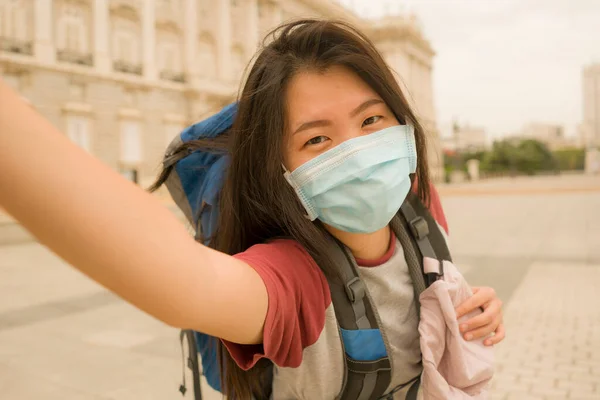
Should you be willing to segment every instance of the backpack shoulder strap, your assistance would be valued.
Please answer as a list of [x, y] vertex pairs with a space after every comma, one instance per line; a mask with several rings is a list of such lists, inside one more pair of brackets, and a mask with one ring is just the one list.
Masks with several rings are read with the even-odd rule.
[[184, 339], [187, 339], [188, 347], [187, 367], [192, 371], [194, 396], [194, 400], [202, 400], [199, 362], [198, 357], [198, 350], [194, 332], [190, 330], [180, 330], [180, 340], [183, 364], [182, 383], [179, 388], [179, 390], [184, 397], [187, 391], [185, 375], [186, 377], [185, 366]]
[[[435, 258], [441, 260], [452, 261], [450, 252], [447, 245], [446, 239], [438, 224], [427, 208], [416, 194], [411, 192], [401, 208], [401, 213], [410, 223], [410, 230], [417, 243], [422, 256]], [[423, 221], [427, 223], [427, 233], [423, 229], [424, 226]]]
[[[452, 261], [445, 237], [440, 230], [438, 224], [429, 212], [426, 206], [422, 203], [417, 195], [410, 192], [397, 215], [391, 222], [392, 229], [402, 244], [415, 292], [416, 298], [432, 283], [443, 275], [442, 260]], [[436, 271], [424, 271], [423, 257], [431, 258], [438, 261], [440, 268]]]
[[[396, 215], [391, 222], [391, 227], [402, 246], [414, 289], [418, 315], [420, 315], [420, 307], [419, 298], [421, 293], [430, 285], [443, 276], [443, 260], [451, 261], [450, 253], [444, 236], [440, 230], [438, 224], [416, 194], [410, 192]], [[416, 400], [421, 377], [417, 377], [411, 385], [406, 397], [407, 400]], [[429, 265], [424, 265], [424, 256], [437, 261], [437, 265], [431, 270]]]
[[379, 318], [373, 306], [365, 284], [360, 278], [356, 261], [344, 245], [330, 236], [330, 256], [338, 268], [339, 279], [333, 278], [328, 278], [329, 286], [336, 316], [340, 330], [340, 335], [345, 358], [345, 363], [342, 389], [337, 398], [345, 400], [368, 400], [380, 398], [386, 392], [391, 380], [391, 366], [384, 337], [381, 332]]

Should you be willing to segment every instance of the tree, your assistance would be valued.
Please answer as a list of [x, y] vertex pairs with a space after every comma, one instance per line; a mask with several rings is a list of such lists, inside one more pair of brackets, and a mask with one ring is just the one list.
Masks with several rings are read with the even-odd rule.
[[533, 175], [537, 171], [549, 171], [556, 170], [556, 162], [551, 152], [545, 144], [536, 140], [528, 139], [520, 142], [517, 149], [516, 164], [516, 169], [529, 175]]
[[549, 150], [545, 144], [536, 140], [529, 139], [518, 142], [511, 140], [496, 141], [493, 145], [492, 150], [484, 154], [482, 158], [481, 167], [482, 171], [495, 172], [504, 172], [533, 174], [538, 171], [550, 171], [556, 169], [556, 162], [553, 155]]
[[555, 150], [553, 154], [557, 162], [558, 168], [561, 170], [583, 170], [585, 166], [585, 149], [570, 148], [568, 149]]

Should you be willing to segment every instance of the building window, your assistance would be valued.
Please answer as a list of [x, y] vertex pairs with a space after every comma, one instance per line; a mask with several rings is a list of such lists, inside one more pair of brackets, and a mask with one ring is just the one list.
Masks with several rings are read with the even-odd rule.
[[142, 144], [140, 123], [137, 121], [121, 121], [120, 157], [121, 173], [130, 180], [137, 183], [138, 181], [138, 169], [142, 162]]
[[79, 3], [74, 3], [66, 2], [56, 11], [60, 13], [59, 22], [57, 26], [57, 59], [61, 61], [90, 66], [93, 64], [93, 57], [90, 50], [88, 29], [86, 25], [86, 9]]
[[113, 18], [111, 45], [111, 52], [113, 60], [113, 66], [116, 71], [140, 75], [142, 74], [141, 55], [141, 32], [138, 20], [118, 16]]
[[203, 35], [199, 41], [197, 56], [197, 61], [201, 75], [202, 76], [211, 78], [216, 76], [217, 70], [217, 65], [216, 46], [214, 41], [211, 36], [207, 35]]
[[2, 0], [0, 7], [0, 36], [19, 40], [28, 40], [27, 34], [29, 23], [27, 16], [27, 3], [23, 0]]
[[88, 45], [87, 38], [87, 34], [85, 26], [84, 12], [80, 6], [72, 3], [67, 3], [63, 5], [59, 24], [58, 39], [58, 45], [59, 49], [82, 53], [87, 51]]
[[133, 64], [139, 62], [139, 58], [136, 51], [135, 40], [132, 33], [124, 31], [120, 31], [115, 34], [114, 46], [115, 48], [115, 58], [124, 62], [132, 63]]
[[33, 2], [21, 0], [0, 0], [0, 50], [11, 52], [32, 55], [33, 49], [31, 35], [30, 7]]
[[160, 78], [177, 82], [184, 82], [185, 78], [182, 72], [181, 47], [178, 34], [165, 32], [160, 35], [159, 44], [157, 50], [160, 73]]
[[67, 136], [76, 144], [85, 150], [91, 153], [90, 127], [89, 118], [82, 116], [76, 116], [72, 115], [67, 117]]
[[128, 164], [137, 164], [141, 163], [142, 159], [141, 132], [140, 123], [136, 121], [123, 121], [121, 124], [121, 162]]

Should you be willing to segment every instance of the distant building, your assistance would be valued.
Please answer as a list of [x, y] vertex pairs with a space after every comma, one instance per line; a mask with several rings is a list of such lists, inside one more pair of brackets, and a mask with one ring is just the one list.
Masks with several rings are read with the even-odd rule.
[[451, 129], [451, 135], [447, 136], [442, 139], [444, 150], [460, 152], [472, 152], [483, 151], [488, 148], [488, 139], [486, 131], [483, 127], [472, 126], [467, 124], [465, 125], [461, 125], [454, 123]]
[[578, 143], [577, 139], [574, 137], [565, 137], [563, 125], [536, 122], [532, 122], [524, 126], [520, 133], [515, 136], [515, 138], [526, 139], [532, 139], [537, 140], [547, 145], [550, 150], [556, 150], [569, 147], [577, 147]]
[[583, 80], [583, 118], [581, 130], [581, 136], [582, 144], [587, 148], [596, 147], [600, 147], [600, 63], [596, 63], [584, 68], [582, 76]]

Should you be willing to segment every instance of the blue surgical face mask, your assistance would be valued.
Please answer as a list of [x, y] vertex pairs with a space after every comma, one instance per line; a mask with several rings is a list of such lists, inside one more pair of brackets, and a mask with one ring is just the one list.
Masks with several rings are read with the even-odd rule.
[[346, 232], [361, 233], [371, 233], [387, 226], [402, 204], [410, 189], [411, 185], [409, 174], [415, 172], [417, 163], [414, 128], [408, 125], [398, 125], [367, 135], [348, 140], [300, 166], [292, 172], [286, 171], [284, 176], [294, 189], [307, 212], [308, 218], [313, 221], [317, 218], [326, 224]]

